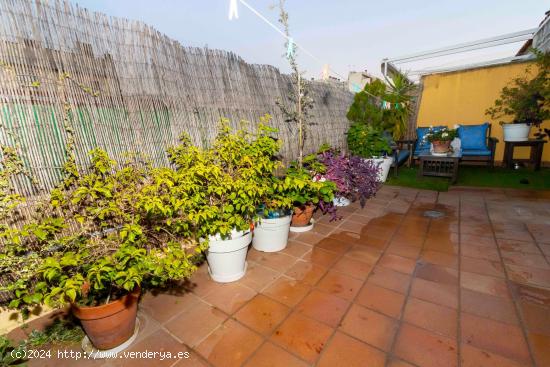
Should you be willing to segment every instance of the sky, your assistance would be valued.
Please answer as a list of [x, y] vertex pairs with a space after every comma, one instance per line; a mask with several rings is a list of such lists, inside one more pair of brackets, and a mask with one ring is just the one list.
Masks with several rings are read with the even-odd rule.
[[[362, 0], [286, 0], [292, 37], [320, 60], [314, 59], [303, 53], [298, 54], [299, 66], [311, 77], [320, 77], [325, 63], [340, 76], [347, 77], [349, 70], [366, 71], [375, 75], [380, 75], [380, 61], [386, 57], [394, 57], [523, 30], [534, 28], [543, 20], [545, 11], [550, 10], [550, 2], [546, 0], [402, 0], [384, 1]], [[235, 52], [247, 62], [273, 65], [288, 73], [289, 68], [284, 57], [284, 38], [243, 6], [239, 5], [239, 20], [228, 20], [229, 0], [71, 0], [84, 7], [110, 15], [143, 21], [184, 45], [222, 49]], [[517, 43], [435, 60], [403, 66], [404, 71], [427, 67], [436, 67], [512, 56], [522, 44]], [[279, 0], [248, 0], [246, 1], [277, 26], [278, 10], [272, 8]]]

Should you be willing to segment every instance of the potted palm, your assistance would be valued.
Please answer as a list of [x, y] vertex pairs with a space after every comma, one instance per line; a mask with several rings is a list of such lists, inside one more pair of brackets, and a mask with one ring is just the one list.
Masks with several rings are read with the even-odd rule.
[[257, 209], [270, 187], [271, 182], [269, 178], [276, 164], [271, 159], [278, 149], [278, 145], [269, 135], [273, 130], [261, 124], [256, 134], [251, 133], [244, 127], [235, 131], [229, 126], [229, 120], [222, 119], [220, 131], [210, 149], [204, 149], [193, 146], [188, 137], [184, 137], [180, 145], [169, 150], [169, 156], [181, 177], [177, 185], [184, 193], [187, 187], [196, 188], [192, 194], [194, 202], [187, 210], [190, 226], [194, 228], [197, 236], [207, 248], [205, 251], [212, 279], [219, 282], [231, 282], [240, 279], [246, 273], [246, 258], [247, 250], [252, 238], [252, 226], [256, 216]]
[[393, 157], [387, 155], [392, 152], [389, 142], [382, 129], [365, 123], [357, 122], [351, 125], [347, 135], [348, 148], [352, 154], [366, 159], [376, 166], [380, 168], [378, 179], [381, 183], [386, 181], [391, 165], [393, 162]]
[[91, 152], [91, 165], [84, 175], [75, 169], [70, 169], [64, 181], [51, 192], [49, 201], [41, 206], [36, 218], [19, 227], [4, 225], [0, 230], [3, 245], [0, 251], [0, 273], [7, 282], [2, 289], [12, 297], [8, 307], [22, 312], [25, 317], [34, 306], [44, 304], [55, 308], [70, 305], [74, 315], [81, 320], [83, 328], [92, 344], [98, 349], [105, 350], [121, 346], [134, 335], [139, 295], [143, 290], [186, 278], [194, 271], [196, 241], [188, 239], [186, 231], [172, 231], [165, 224], [170, 221], [174, 208], [156, 201], [156, 190], [151, 189], [159, 180], [156, 172], [147, 166], [130, 163], [118, 166], [102, 150], [96, 149]]
[[527, 78], [531, 74], [531, 66], [527, 67], [523, 76], [514, 79], [506, 86], [501, 91], [500, 97], [494, 103], [494, 105], [486, 110], [486, 114], [494, 119], [505, 117], [513, 119], [512, 122], [499, 121], [503, 128], [504, 141], [527, 141], [532, 125], [538, 128], [536, 135], [540, 140], [548, 134], [548, 128], [544, 133], [540, 125], [545, 121], [550, 119], [550, 85], [548, 75], [550, 67], [550, 54], [540, 52], [533, 50], [537, 57], [536, 67], [537, 71], [533, 78]]

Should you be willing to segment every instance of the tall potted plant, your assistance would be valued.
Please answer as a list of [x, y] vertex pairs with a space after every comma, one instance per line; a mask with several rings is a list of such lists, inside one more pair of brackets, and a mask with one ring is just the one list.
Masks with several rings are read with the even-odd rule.
[[371, 162], [376, 166], [380, 168], [378, 179], [381, 183], [386, 181], [394, 157], [388, 156], [392, 150], [388, 140], [381, 129], [374, 126], [359, 122], [352, 124], [347, 134], [347, 141], [350, 152], [354, 155], [364, 158]]
[[230, 127], [228, 119], [222, 119], [220, 130], [211, 148], [205, 149], [193, 146], [188, 137], [183, 137], [180, 145], [169, 150], [170, 161], [176, 166], [180, 179], [176, 186], [185, 192], [185, 188], [191, 186], [197, 189], [192, 195], [196, 201], [188, 210], [189, 225], [194, 228], [196, 235], [207, 245], [206, 255], [212, 279], [219, 282], [231, 282], [240, 279], [246, 273], [246, 258], [247, 250], [252, 238], [252, 227], [262, 198], [269, 191], [270, 180], [266, 178], [273, 174], [273, 170], [276, 165], [271, 159], [278, 149], [278, 144], [268, 136], [273, 131], [262, 124], [258, 129], [258, 134], [252, 134], [246, 127], [235, 131]]
[[550, 130], [541, 128], [542, 122], [550, 119], [550, 80], [549, 76], [550, 64], [550, 53], [543, 53], [536, 50], [533, 50], [537, 57], [536, 64], [537, 72], [532, 78], [527, 78], [531, 74], [531, 66], [527, 67], [523, 76], [514, 79], [506, 86], [501, 91], [500, 96], [494, 103], [494, 105], [486, 110], [486, 114], [494, 119], [506, 117], [513, 120], [511, 123], [503, 121], [499, 121], [503, 128], [504, 138], [505, 141], [524, 141], [528, 139], [532, 125], [539, 129], [535, 135], [541, 139], [550, 134]]
[[96, 149], [91, 152], [91, 165], [85, 174], [71, 168], [62, 184], [51, 192], [49, 202], [41, 206], [36, 218], [19, 227], [2, 225], [0, 233], [3, 243], [0, 253], [0, 274], [9, 282], [2, 288], [12, 296], [8, 307], [19, 310], [25, 315], [36, 305], [45, 304], [52, 307], [62, 307], [69, 304], [74, 315], [79, 318], [88, 337], [96, 348], [104, 350], [119, 346], [127, 341], [134, 333], [138, 299], [142, 290], [189, 277], [195, 269], [194, 259], [197, 243], [188, 237], [188, 233], [179, 229], [172, 231], [165, 224], [170, 221], [175, 207], [156, 202], [154, 188], [157, 173], [145, 165], [126, 164], [118, 166], [103, 151]]

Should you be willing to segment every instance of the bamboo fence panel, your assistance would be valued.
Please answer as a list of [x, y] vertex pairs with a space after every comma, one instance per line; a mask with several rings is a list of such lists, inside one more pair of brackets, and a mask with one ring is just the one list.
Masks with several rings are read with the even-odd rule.
[[[71, 124], [75, 131], [77, 164], [85, 165], [88, 151], [98, 146], [104, 149], [115, 159], [120, 160], [126, 152], [139, 152], [157, 165], [167, 165], [166, 147], [177, 143], [180, 134], [187, 131], [195, 144], [208, 145], [216, 135], [219, 118], [228, 117], [236, 127], [240, 120], [256, 121], [266, 113], [271, 114], [283, 143], [282, 155], [287, 161], [297, 156], [296, 136], [286, 124], [276, 102], [278, 98], [287, 104], [291, 78], [272, 66], [248, 64], [235, 53], [205, 48], [185, 47], [144, 23], [93, 12], [63, 0], [1, 0], [0, 5], [0, 62], [5, 66], [0, 68], [0, 144], [19, 145], [26, 167], [47, 190], [58, 182], [65, 157], [66, 130], [63, 125], [63, 93], [72, 110]], [[322, 142], [345, 149], [345, 133], [349, 125], [345, 115], [353, 97], [342, 85], [311, 81], [311, 94], [315, 101], [312, 126], [306, 142], [306, 152], [313, 152]], [[16, 190], [23, 195], [38, 194], [37, 188], [25, 177], [16, 177]], [[59, 77], [60, 73], [69, 73], [73, 81], [66, 81], [60, 86]], [[95, 97], [84, 91], [77, 83], [99, 92]], [[40, 82], [40, 87], [31, 87], [34, 82]]]

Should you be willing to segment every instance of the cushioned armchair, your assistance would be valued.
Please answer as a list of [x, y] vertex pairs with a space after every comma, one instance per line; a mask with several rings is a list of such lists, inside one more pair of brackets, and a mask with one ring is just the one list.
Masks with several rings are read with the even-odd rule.
[[491, 124], [487, 123], [487, 122], [479, 125], [461, 125], [458, 129], [458, 136], [461, 140], [462, 158], [461, 163], [487, 164], [489, 167], [493, 167], [495, 154], [496, 144], [498, 143], [498, 139], [491, 137]]

